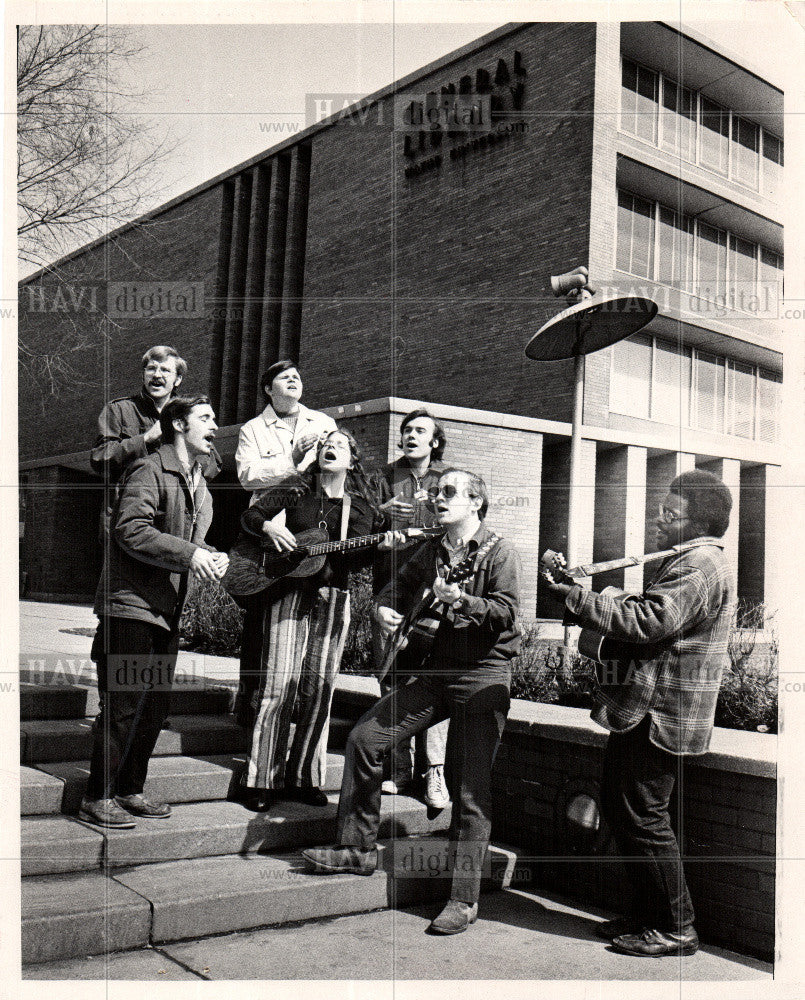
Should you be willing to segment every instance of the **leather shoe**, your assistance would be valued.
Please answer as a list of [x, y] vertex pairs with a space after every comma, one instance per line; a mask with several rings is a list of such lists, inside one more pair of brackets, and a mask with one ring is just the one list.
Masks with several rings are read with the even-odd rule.
[[250, 787], [239, 785], [236, 791], [235, 797], [238, 802], [251, 811], [258, 812], [266, 812], [270, 810], [275, 800], [275, 794], [273, 790], [257, 787]]
[[611, 941], [616, 937], [624, 935], [634, 935], [640, 933], [642, 926], [640, 922], [624, 916], [620, 916], [611, 920], [596, 924], [594, 929], [597, 936], [605, 940]]
[[171, 807], [166, 803], [153, 801], [140, 793], [125, 796], [115, 796], [116, 803], [124, 809], [135, 815], [150, 818], [168, 818], [171, 814]]
[[640, 934], [625, 934], [613, 939], [612, 945], [615, 950], [622, 953], [637, 956], [660, 957], [671, 955], [693, 955], [699, 948], [699, 938], [692, 925], [679, 932], [667, 932], [649, 928], [645, 928]]
[[477, 920], [478, 908], [477, 902], [471, 905], [463, 901], [450, 899], [440, 914], [430, 924], [428, 930], [432, 933], [443, 935], [450, 935], [463, 932], [473, 923]]
[[129, 814], [118, 806], [114, 799], [109, 798], [105, 799], [93, 800], [84, 797], [81, 802], [78, 815], [81, 820], [103, 827], [115, 829], [130, 829], [135, 827], [135, 823]]
[[301, 851], [302, 855], [312, 867], [314, 872], [318, 874], [333, 874], [346, 873], [362, 875], [371, 875], [376, 871], [378, 858], [376, 847], [364, 852], [355, 846], [338, 846], [330, 848], [311, 848]]
[[278, 790], [276, 794], [278, 798], [285, 800], [299, 802], [310, 805], [320, 807], [324, 807], [330, 803], [325, 793], [318, 786], [287, 786], [282, 789]]

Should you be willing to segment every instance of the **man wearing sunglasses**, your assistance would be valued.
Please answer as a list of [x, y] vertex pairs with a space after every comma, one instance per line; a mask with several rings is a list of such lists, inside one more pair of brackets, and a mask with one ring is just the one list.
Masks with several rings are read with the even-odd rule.
[[[391, 528], [430, 527], [438, 523], [428, 492], [436, 486], [445, 467], [442, 461], [446, 440], [443, 428], [427, 410], [419, 408], [408, 413], [401, 422], [398, 446], [403, 456], [382, 468], [378, 482], [382, 509]], [[385, 764], [382, 791], [387, 795], [407, 791], [413, 776], [424, 778], [424, 802], [433, 809], [442, 810], [450, 803], [444, 772], [448, 725], [446, 721], [416, 735], [412, 773], [411, 739], [398, 744], [390, 754]], [[399, 567], [412, 553], [411, 548], [401, 557], [398, 549], [390, 552], [378, 551], [373, 564], [373, 590], [375, 597], [387, 586]], [[386, 652], [386, 636], [380, 624], [374, 619], [372, 625], [373, 654], [378, 671]], [[408, 678], [393, 669], [380, 682], [381, 696], [386, 694]]]
[[685, 757], [705, 754], [709, 745], [722, 672], [728, 665], [727, 641], [735, 606], [735, 587], [723, 551], [722, 538], [728, 526], [732, 500], [728, 488], [711, 473], [696, 470], [679, 475], [671, 483], [656, 520], [657, 551], [687, 543], [692, 546], [662, 561], [643, 593], [616, 596], [588, 591], [550, 568], [557, 555], [549, 550], [543, 557], [542, 577], [551, 595], [564, 603], [566, 623], [586, 626], [618, 643], [618, 659], [629, 665], [624, 682], [598, 687], [592, 718], [609, 731], [601, 782], [601, 807], [633, 886], [632, 907], [628, 914], [603, 924], [597, 930], [619, 952], [640, 956], [691, 955], [698, 949], [693, 907], [684, 876], [678, 844], [670, 822], [669, 802]]
[[[414, 680], [380, 699], [358, 722], [348, 738], [338, 816], [338, 846], [302, 851], [315, 872], [371, 874], [378, 867], [376, 842], [380, 816], [383, 757], [397, 743], [447, 718], [450, 722], [447, 757], [451, 767], [453, 800], [449, 852], [445, 867], [451, 870], [451, 898], [440, 915], [430, 924], [430, 933], [455, 934], [466, 930], [477, 918], [480, 882], [491, 830], [491, 769], [509, 709], [510, 663], [521, 647], [516, 615], [519, 602], [520, 560], [512, 544], [491, 532], [484, 523], [489, 498], [482, 478], [464, 470], [448, 469], [441, 474], [433, 499], [438, 523], [446, 528], [444, 537], [428, 539], [413, 555], [376, 599], [376, 618], [389, 633], [397, 627], [423, 585], [431, 587], [443, 610], [429, 657]], [[463, 564], [471, 575], [460, 584], [447, 581], [448, 571]]]

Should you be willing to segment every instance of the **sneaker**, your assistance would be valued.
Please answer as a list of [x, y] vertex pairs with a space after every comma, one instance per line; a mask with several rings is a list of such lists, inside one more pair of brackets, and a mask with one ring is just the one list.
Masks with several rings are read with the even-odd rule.
[[115, 800], [118, 805], [132, 814], [148, 818], [168, 818], [171, 814], [171, 807], [166, 803], [151, 800], [142, 793], [125, 796], [116, 795]]
[[301, 851], [302, 856], [309, 862], [316, 874], [334, 874], [347, 873], [363, 875], [371, 875], [377, 870], [377, 848], [365, 851], [353, 846], [338, 846], [331, 848], [311, 848]]
[[81, 802], [78, 817], [86, 822], [107, 828], [120, 829], [130, 829], [135, 827], [135, 823], [129, 814], [118, 806], [113, 798], [93, 800], [84, 797]]
[[444, 770], [442, 765], [431, 765], [425, 775], [425, 785], [424, 800], [427, 805], [436, 810], [441, 810], [447, 807], [451, 801], [448, 793], [444, 777]]
[[450, 935], [463, 932], [473, 923], [477, 920], [478, 908], [477, 902], [473, 904], [451, 898], [440, 914], [433, 920], [428, 929], [432, 933], [443, 935]]
[[400, 792], [397, 785], [393, 780], [386, 780], [382, 782], [381, 790], [381, 794], [396, 795]]

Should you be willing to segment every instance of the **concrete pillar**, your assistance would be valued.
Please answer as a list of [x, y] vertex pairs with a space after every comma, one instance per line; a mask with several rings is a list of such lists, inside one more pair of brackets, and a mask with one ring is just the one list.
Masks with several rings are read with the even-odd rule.
[[760, 603], [766, 601], [766, 562], [768, 549], [766, 533], [767, 512], [767, 465], [744, 466], [741, 470], [740, 483], [738, 578], [738, 595], [747, 602]]
[[[646, 499], [647, 449], [634, 446], [618, 446], [600, 450], [597, 457], [594, 561], [606, 560], [631, 555], [642, 555], [644, 550]], [[643, 578], [642, 565], [596, 576], [591, 583], [596, 590], [612, 585], [638, 591], [642, 589]]]

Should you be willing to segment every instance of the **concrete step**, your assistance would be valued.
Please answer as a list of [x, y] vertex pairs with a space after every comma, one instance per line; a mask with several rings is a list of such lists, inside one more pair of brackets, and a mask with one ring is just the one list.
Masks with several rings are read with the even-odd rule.
[[[111, 921], [108, 931], [93, 944], [82, 930], [81, 921], [93, 921], [105, 904], [104, 881], [113, 887], [108, 896], [119, 913], [130, 907], [133, 927], [127, 928], [129, 939], [142, 935], [140, 911], [134, 908], [136, 899], [151, 907], [150, 944], [269, 926], [282, 925], [442, 899], [449, 897], [450, 879], [444, 875], [448, 843], [441, 837], [418, 837], [381, 843], [379, 870], [371, 876], [341, 875], [323, 877], [309, 874], [299, 853], [265, 856], [204, 858], [153, 864], [116, 871], [107, 878], [98, 874], [28, 878], [23, 882], [23, 962], [33, 963], [145, 944], [118, 944], [122, 921]], [[486, 857], [483, 892], [511, 885], [517, 863], [515, 851], [493, 846]]]
[[[80, 719], [98, 714], [99, 706], [97, 686], [69, 685], [54, 681], [54, 683], [20, 683], [20, 716], [21, 720]], [[233, 709], [234, 693], [231, 687], [220, 685], [204, 685], [203, 681], [190, 686], [175, 686], [171, 693], [171, 713], [177, 715], [204, 714], [229, 714]]]
[[[245, 766], [246, 757], [243, 753], [238, 755], [184, 756], [154, 757], [149, 766], [148, 777], [144, 791], [149, 797], [172, 803], [214, 801], [226, 799], [233, 789], [239, 775]], [[85, 790], [89, 769], [89, 761], [63, 761], [40, 764], [38, 769], [21, 766], [21, 815], [76, 813]], [[343, 753], [329, 753], [325, 789], [337, 791], [340, 787], [343, 770]]]
[[[175, 755], [197, 755], [231, 754], [244, 750], [245, 735], [231, 715], [191, 715], [172, 715], [160, 735], [154, 752], [156, 756]], [[55, 762], [88, 760], [91, 752], [93, 718], [71, 719], [26, 720], [21, 722], [21, 743], [22, 763], [30, 765]]]
[[[178, 804], [167, 819], [136, 819], [136, 828], [129, 830], [103, 830], [67, 816], [30, 816], [21, 819], [22, 871], [23, 876], [92, 869], [102, 865], [110, 868], [212, 856], [275, 852], [331, 842], [335, 839], [338, 792], [329, 792], [327, 807], [315, 807], [293, 802], [279, 802], [267, 813], [255, 814], [236, 802], [227, 801]], [[450, 821], [450, 807], [430, 818], [426, 807], [418, 800], [404, 796], [383, 797], [380, 837], [395, 837], [436, 833], [447, 829]]]
[[22, 963], [38, 963], [85, 955], [143, 947], [149, 943], [152, 915], [149, 901], [118, 881], [99, 872], [27, 878], [23, 880], [21, 893], [22, 919]]

